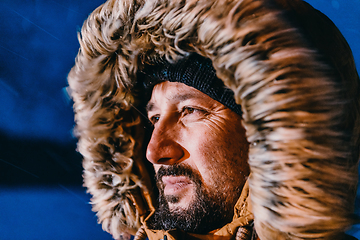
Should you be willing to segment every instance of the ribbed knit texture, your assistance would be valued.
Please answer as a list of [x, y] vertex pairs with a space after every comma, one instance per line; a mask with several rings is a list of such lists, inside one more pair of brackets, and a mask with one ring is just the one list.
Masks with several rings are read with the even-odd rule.
[[164, 81], [177, 82], [183, 83], [196, 89], [204, 93], [213, 99], [221, 103], [239, 115], [242, 116], [241, 106], [236, 104], [232, 90], [226, 88], [222, 81], [216, 76], [216, 72], [210, 59], [205, 58], [197, 54], [190, 54], [189, 56], [180, 60], [173, 64], [166, 61], [160, 62], [155, 65], [148, 65], [141, 71], [141, 75], [138, 76], [138, 79], [143, 82], [146, 91], [151, 95], [152, 88], [157, 84]]

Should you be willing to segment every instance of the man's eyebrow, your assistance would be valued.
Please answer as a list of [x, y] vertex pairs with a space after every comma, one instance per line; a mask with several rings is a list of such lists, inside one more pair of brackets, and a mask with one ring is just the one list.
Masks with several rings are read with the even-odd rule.
[[[201, 98], [200, 95], [195, 92], [186, 92], [188, 93], [184, 93], [178, 94], [168, 97], [169, 100], [176, 102], [180, 102], [193, 98]], [[148, 112], [154, 110], [155, 106], [156, 105], [152, 102], [150, 100], [146, 106], [146, 111]]]
[[197, 94], [193, 92], [187, 92], [185, 93], [177, 94], [169, 97], [169, 100], [180, 102], [193, 98], [198, 98], [198, 94]]
[[154, 108], [154, 103], [150, 102], [148, 102], [146, 106], [146, 112], [152, 111]]

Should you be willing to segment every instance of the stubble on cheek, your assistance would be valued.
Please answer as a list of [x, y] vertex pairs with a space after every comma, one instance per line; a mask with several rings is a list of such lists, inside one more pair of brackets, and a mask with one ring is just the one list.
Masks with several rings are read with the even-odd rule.
[[246, 162], [247, 157], [245, 157], [247, 145], [234, 147], [234, 142], [229, 138], [214, 138], [215, 140], [204, 148], [202, 153], [208, 161], [205, 167], [205, 171], [208, 175], [205, 187], [211, 192], [210, 195], [217, 198], [221, 202], [226, 202], [226, 211], [231, 212], [241, 194], [243, 186], [247, 177]]

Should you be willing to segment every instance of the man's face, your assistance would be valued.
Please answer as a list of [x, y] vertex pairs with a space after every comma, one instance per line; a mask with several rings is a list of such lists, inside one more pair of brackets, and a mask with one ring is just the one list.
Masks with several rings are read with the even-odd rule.
[[248, 145], [245, 135], [245, 131], [241, 124], [240, 116], [200, 91], [181, 83], [171, 82], [166, 81], [155, 86], [150, 100], [147, 106], [148, 116], [154, 127], [146, 152], [147, 159], [154, 164], [160, 196], [156, 219], [151, 223], [154, 227], [163, 229], [180, 228], [185, 231], [204, 232], [217, 228], [231, 220], [233, 213], [233, 208], [240, 194], [249, 172], [247, 161], [248, 151]]

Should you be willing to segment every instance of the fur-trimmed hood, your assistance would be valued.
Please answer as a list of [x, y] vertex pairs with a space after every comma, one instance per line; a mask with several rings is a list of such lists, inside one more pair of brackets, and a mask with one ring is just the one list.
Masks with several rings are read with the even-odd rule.
[[138, 89], [137, 73], [145, 65], [162, 58], [175, 61], [194, 52], [211, 59], [218, 76], [234, 93], [236, 102], [242, 106], [244, 124], [250, 145], [249, 162], [251, 173], [249, 185], [255, 228], [261, 240], [272, 239], [333, 239], [356, 221], [352, 214], [357, 182], [357, 163], [359, 155], [359, 79], [350, 49], [338, 30], [329, 19], [306, 3], [298, 0], [109, 0], [91, 14], [85, 22], [79, 35], [80, 48], [75, 65], [69, 74], [69, 91], [73, 99], [79, 152], [84, 156], [84, 184], [92, 195], [93, 209], [104, 229], [117, 238], [127, 233], [135, 234], [141, 225], [140, 219], [153, 210], [154, 187], [151, 183], [152, 169], [144, 157], [144, 117], [138, 109], [142, 99]]

